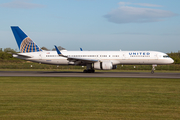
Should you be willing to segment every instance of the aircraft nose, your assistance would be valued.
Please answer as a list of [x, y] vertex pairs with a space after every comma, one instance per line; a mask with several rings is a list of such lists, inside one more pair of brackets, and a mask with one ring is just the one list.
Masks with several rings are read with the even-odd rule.
[[170, 63], [174, 63], [174, 61], [171, 57]]
[[174, 63], [174, 61], [171, 57], [171, 62]]

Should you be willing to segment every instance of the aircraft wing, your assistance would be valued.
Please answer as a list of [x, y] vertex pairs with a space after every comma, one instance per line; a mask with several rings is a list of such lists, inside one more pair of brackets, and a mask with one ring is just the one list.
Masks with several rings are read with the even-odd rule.
[[93, 59], [81, 58], [73, 57], [69, 57], [62, 54], [56, 46], [55, 47], [57, 52], [59, 56], [66, 57], [68, 61], [69, 60], [71, 62], [75, 62], [79, 64], [86, 63], [92, 63], [97, 62], [100, 60]]
[[98, 60], [93, 59], [89, 59], [79, 58], [71, 57], [67, 57], [67, 60], [72, 61], [82, 61], [87, 63], [91, 63], [98, 62]]

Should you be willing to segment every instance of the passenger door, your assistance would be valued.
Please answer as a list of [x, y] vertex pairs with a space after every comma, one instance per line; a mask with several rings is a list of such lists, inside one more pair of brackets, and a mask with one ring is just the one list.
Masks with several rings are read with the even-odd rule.
[[42, 55], [43, 54], [39, 53], [39, 60], [42, 60]]

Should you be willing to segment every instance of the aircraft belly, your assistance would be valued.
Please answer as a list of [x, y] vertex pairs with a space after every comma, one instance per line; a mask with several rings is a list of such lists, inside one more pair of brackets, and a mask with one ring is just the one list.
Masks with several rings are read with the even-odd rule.
[[65, 59], [57, 60], [59, 59], [52, 59], [54, 60], [48, 59], [40, 59], [42, 60], [36, 59], [29, 59], [29, 61], [40, 63], [45, 64], [59, 65], [68, 65], [68, 61]]
[[65, 59], [61, 59], [61, 60], [56, 59], [54, 60], [45, 60], [42, 62], [49, 64], [62, 65], [67, 65], [68, 63], [69, 62]]
[[147, 61], [138, 59], [133, 59], [135, 60], [129, 59], [125, 59], [127, 60], [121, 60], [121, 64], [147, 64]]
[[168, 64], [167, 61], [168, 60], [158, 59], [125, 59], [127, 60], [122, 60], [120, 61], [122, 65], [123, 64], [141, 64], [142, 66], [142, 64], [146, 65], [159, 64]]

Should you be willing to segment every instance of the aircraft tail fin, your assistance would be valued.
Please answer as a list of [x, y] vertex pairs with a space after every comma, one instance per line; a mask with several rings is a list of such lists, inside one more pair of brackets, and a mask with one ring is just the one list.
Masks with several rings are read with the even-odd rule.
[[34, 52], [38, 52], [43, 50], [33, 42], [18, 26], [11, 26], [12, 31], [16, 40], [16, 41], [21, 53]]

